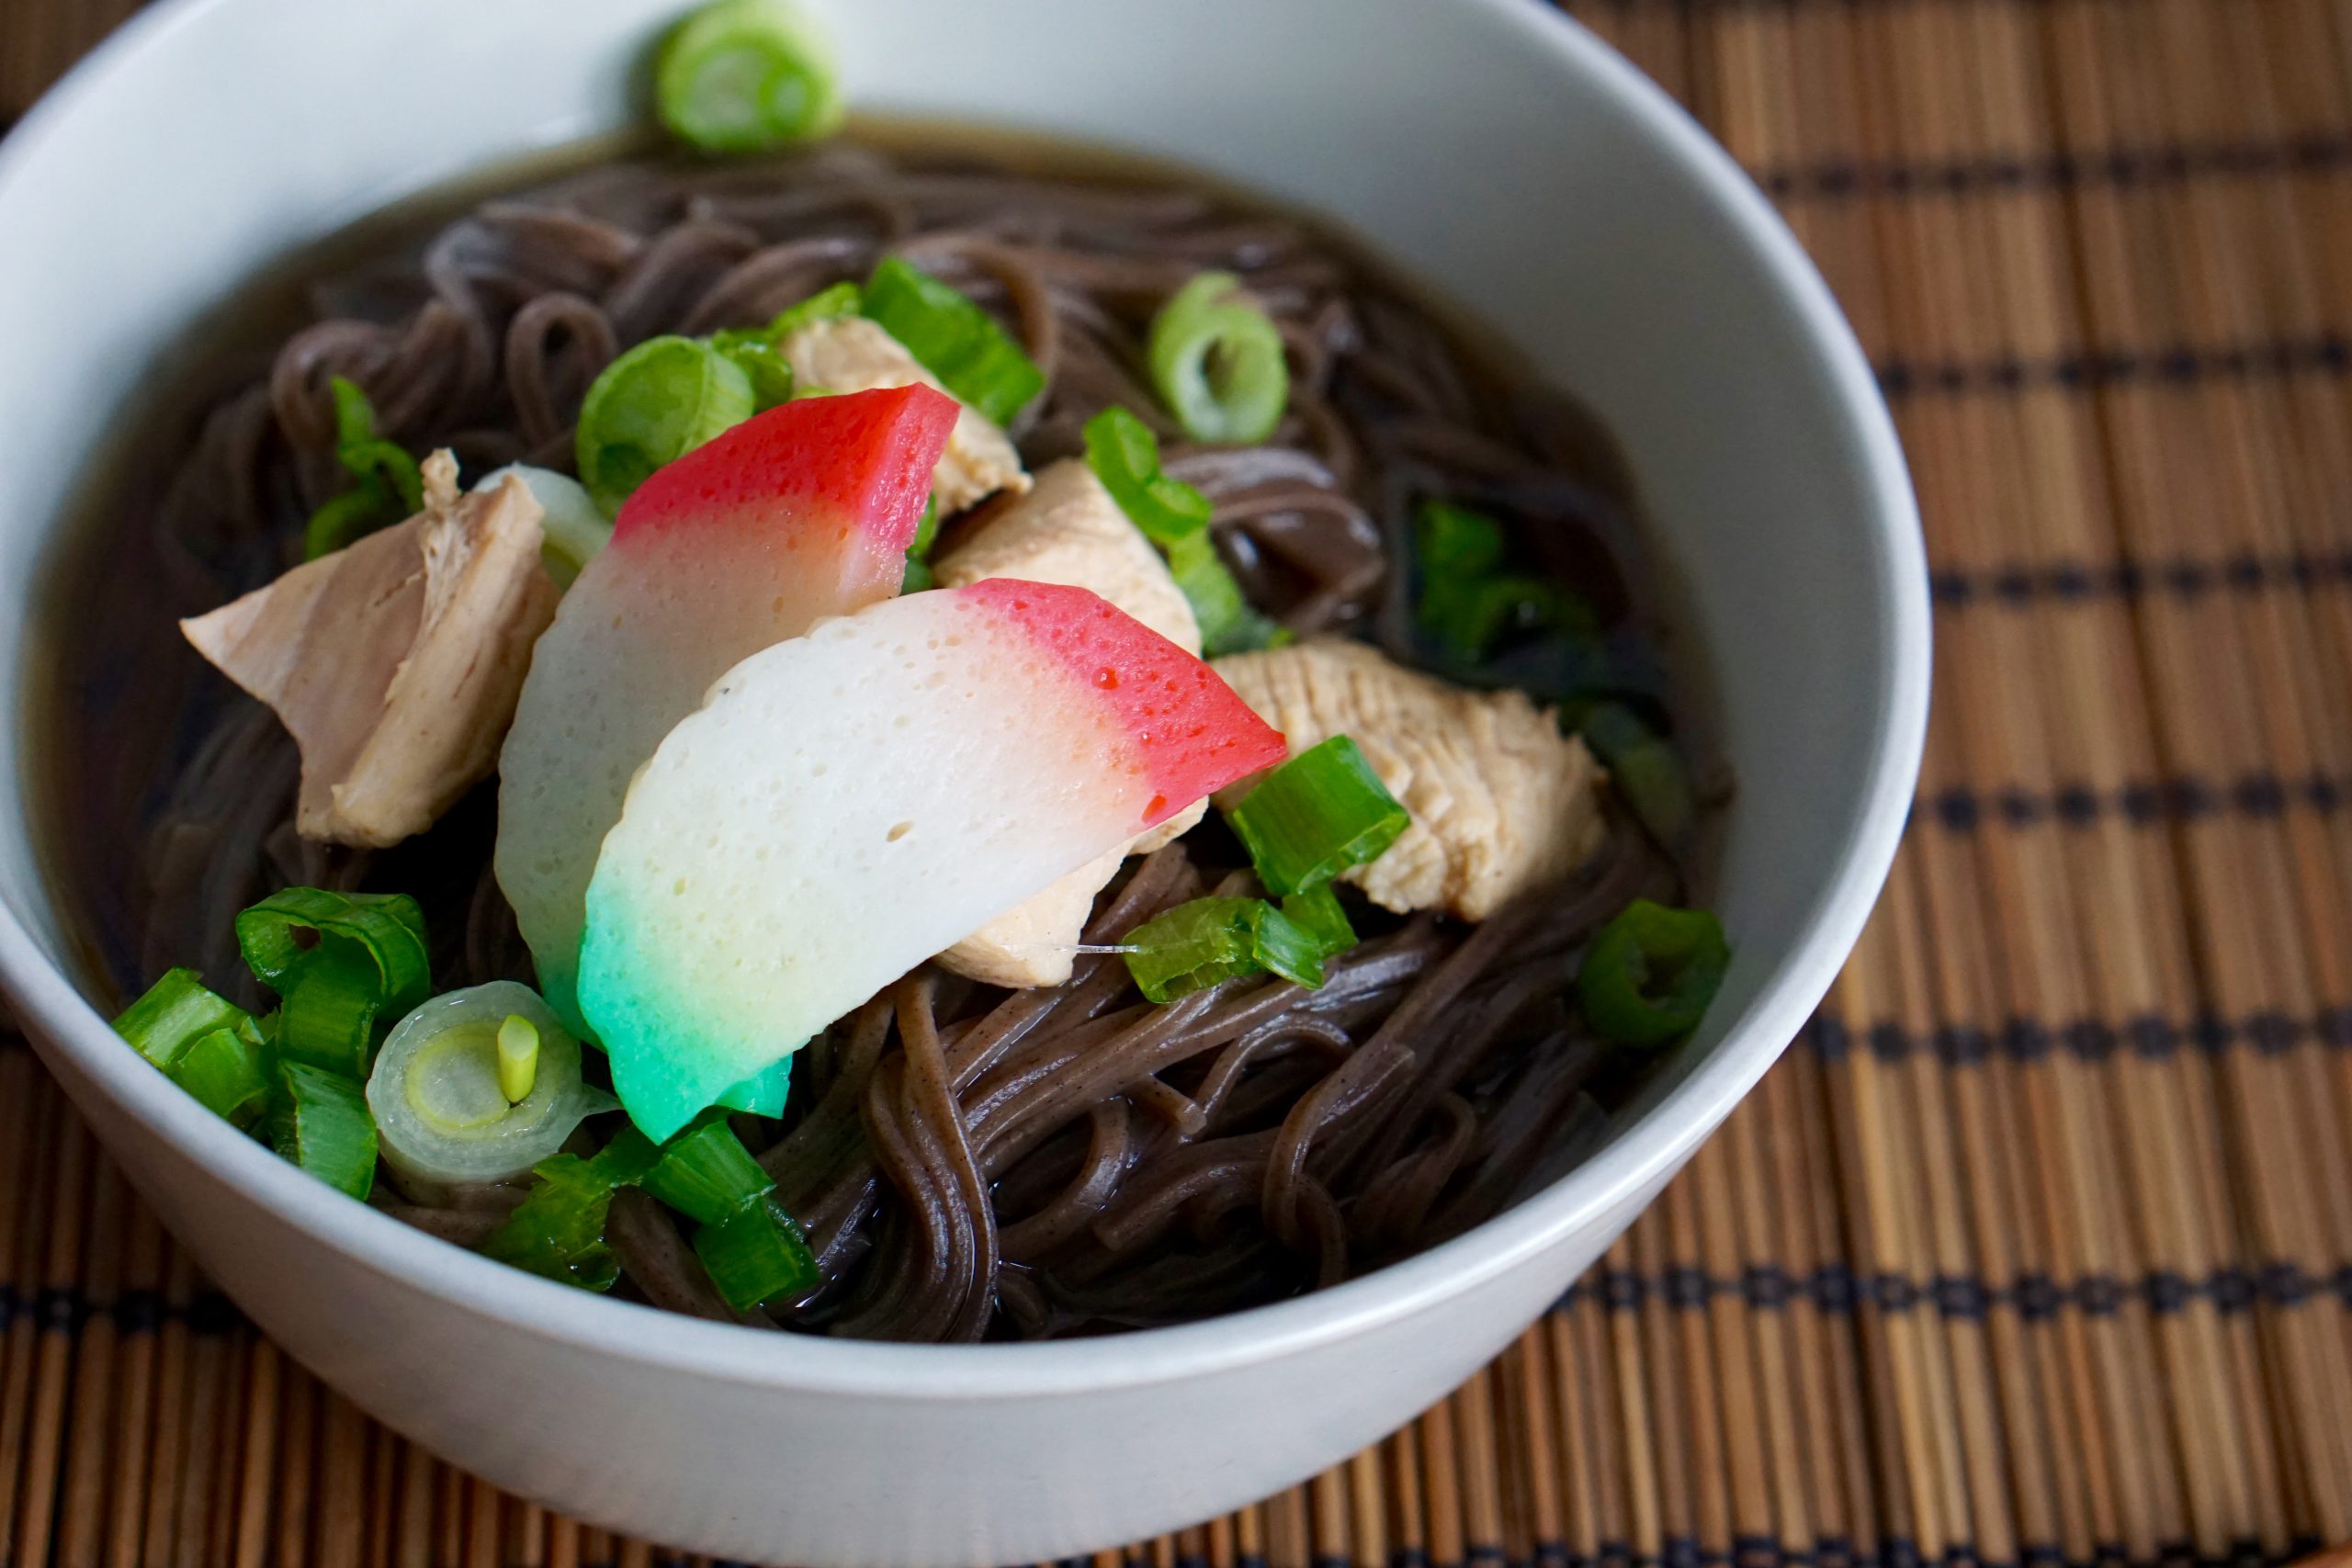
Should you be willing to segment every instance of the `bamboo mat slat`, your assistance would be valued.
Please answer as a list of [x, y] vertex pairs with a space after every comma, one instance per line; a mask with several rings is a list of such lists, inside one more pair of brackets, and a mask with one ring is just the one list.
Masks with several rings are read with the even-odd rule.
[[[1173, 1568], [1611, 1564], [1628, 1568], [2127, 1568], [2267, 1563], [2352, 1537], [2352, 0], [1574, 0], [1570, 7], [1695, 111], [1779, 201], [1849, 313], [1894, 405], [1924, 504], [1938, 606], [1936, 714], [1913, 823], [1874, 922], [1806, 1036], [1601, 1265], [1493, 1365], [1405, 1429], [1307, 1484], [1203, 1526], [1092, 1561]], [[0, 1562], [123, 1568], [642, 1566], [682, 1560], [505, 1497], [382, 1430], [282, 1358], [198, 1278], [107, 1165], [26, 1050], [0, 1045]], [[0, 124], [128, 12], [132, 0], [0, 0]]]

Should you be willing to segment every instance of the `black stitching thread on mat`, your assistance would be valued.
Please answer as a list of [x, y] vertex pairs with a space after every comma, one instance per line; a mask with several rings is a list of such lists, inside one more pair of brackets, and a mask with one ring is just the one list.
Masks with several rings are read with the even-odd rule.
[[1949, 569], [1930, 572], [1930, 588], [1939, 607], [1955, 610], [1979, 604], [2023, 610], [2048, 602], [2073, 604], [2118, 599], [2132, 602], [2160, 597], [2196, 601], [2226, 591], [2246, 595], [2273, 591], [2312, 592], [2352, 584], [2352, 549], [2267, 556], [2248, 552], [2220, 558], [2178, 558], [2157, 561], [2125, 559], [2098, 566], [2064, 560], [2036, 566], [2012, 565], [1973, 570]]
[[1871, 199], [1917, 195], [1959, 196], [1985, 192], [2062, 191], [2091, 186], [2131, 188], [2211, 178], [2256, 177], [2324, 172], [2352, 165], [2352, 130], [2287, 139], [2112, 148], [2078, 153], [1979, 154], [1957, 159], [1918, 161], [1837, 159], [1751, 170], [1758, 184], [1777, 199]]
[[2177, 1314], [2198, 1300], [2211, 1303], [2223, 1315], [2240, 1314], [2260, 1305], [2285, 1308], [2329, 1296], [2352, 1309], [2352, 1261], [2318, 1275], [2292, 1262], [2272, 1261], [2215, 1270], [2196, 1278], [2160, 1269], [2132, 1279], [2095, 1272], [2064, 1282], [2030, 1270], [2004, 1284], [1967, 1274], [1942, 1274], [1925, 1279], [1887, 1271], [1863, 1274], [1832, 1262], [1801, 1274], [1770, 1263], [1747, 1265], [1736, 1279], [1685, 1265], [1668, 1268], [1655, 1277], [1607, 1267], [1573, 1283], [1554, 1305], [1565, 1309], [1589, 1300], [1613, 1313], [1632, 1313], [1655, 1301], [1677, 1311], [1703, 1311], [1718, 1300], [1736, 1300], [1752, 1310], [1774, 1313], [1802, 1303], [1830, 1315], [1847, 1315], [1865, 1306], [1888, 1314], [1931, 1310], [1947, 1320], [1979, 1321], [1996, 1310], [2013, 1310], [2027, 1322], [2044, 1322], [2070, 1310], [2093, 1318], [2113, 1317], [2134, 1303], [2159, 1315]]
[[243, 1322], [242, 1316], [225, 1295], [209, 1292], [198, 1293], [184, 1303], [168, 1303], [158, 1292], [143, 1289], [128, 1290], [110, 1303], [95, 1303], [73, 1287], [41, 1286], [28, 1291], [0, 1281], [0, 1334], [20, 1317], [35, 1325], [36, 1331], [77, 1334], [96, 1317], [106, 1316], [119, 1334], [128, 1337], [155, 1332], [168, 1322], [181, 1322], [194, 1334], [206, 1337], [226, 1335]]
[[1929, 1031], [1914, 1030], [1895, 1021], [1882, 1020], [1857, 1026], [1828, 1013], [1816, 1014], [1801, 1036], [1825, 1063], [1841, 1062], [1858, 1049], [1867, 1049], [1875, 1059], [1891, 1064], [1930, 1054], [1948, 1066], [1978, 1066], [1998, 1054], [2020, 1064], [2043, 1060], [2061, 1051], [2087, 1063], [2102, 1063], [2125, 1051], [2144, 1060], [2163, 1061], [2189, 1047], [2210, 1056], [2244, 1045], [2262, 1055], [2278, 1055], [2309, 1043], [2337, 1051], [2352, 1049], [2352, 1006], [2333, 1006], [2304, 1019], [2276, 1010], [2256, 1011], [2233, 1020], [2207, 1010], [2180, 1021], [2154, 1013], [2140, 1013], [2117, 1021], [2086, 1017], [2061, 1024], [2018, 1016], [1996, 1027], [1967, 1023], [1940, 1025]]
[[2049, 824], [2064, 828], [2085, 828], [2116, 816], [2137, 827], [2200, 822], [2232, 817], [2270, 821], [2293, 809], [2330, 815], [2352, 800], [2352, 776], [2316, 773], [2298, 778], [2255, 771], [2222, 783], [2188, 774], [2135, 781], [2107, 790], [2078, 782], [2046, 790], [2029, 790], [2016, 786], [1987, 790], [1952, 785], [1918, 794], [1910, 811], [1914, 822], [1924, 819], [1951, 833], [1969, 834], [1992, 827], [2021, 829]]
[[2030, 389], [2053, 387], [2077, 391], [2139, 384], [2186, 386], [2218, 380], [2267, 379], [2309, 375], [2342, 376], [2352, 371], [2352, 342], [2333, 333], [2240, 344], [2183, 344], [2136, 352], [2093, 350], [2051, 357], [2004, 357], [1981, 361], [1888, 360], [1875, 367], [1880, 387], [1890, 401], [1928, 396], [2012, 395]]

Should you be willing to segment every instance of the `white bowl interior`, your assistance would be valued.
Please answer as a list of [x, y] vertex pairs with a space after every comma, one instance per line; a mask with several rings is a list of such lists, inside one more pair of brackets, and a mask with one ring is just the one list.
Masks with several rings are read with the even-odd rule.
[[[1317, 1299], [1164, 1337], [1159, 1370], [1250, 1354], [1474, 1284], [1653, 1189], [1770, 1061], [1825, 989], [1870, 907], [1900, 829], [1925, 716], [1927, 612], [1917, 533], [1894, 440], [1860, 354], [1792, 240], [1695, 127], [1606, 51], [1527, 0], [1202, 0], [1148, 6], [1088, 0], [824, 0], [857, 103], [877, 110], [1024, 127], [1184, 162], [1338, 220], [1498, 332], [1599, 414], [1622, 444], [1694, 619], [1738, 792], [1723, 855], [1721, 903], [1737, 958], [1704, 1030], [1678, 1052], [1600, 1156], [1516, 1213], [1428, 1259]], [[635, 71], [673, 0], [427, 0], [333, 7], [307, 0], [179, 0], [152, 11], [0, 147], [0, 422], [19, 458], [0, 468], [0, 689], [20, 695], [47, 673], [27, 636], [51, 535], [92, 447], [157, 354], [268, 258], [455, 172], [614, 127], [630, 115]], [[0, 970], [87, 1089], [329, 1246], [400, 1262], [485, 1310], [612, 1344], [628, 1312], [513, 1279], [341, 1202], [211, 1122], [118, 1044], [80, 1001], [28, 829], [23, 724], [0, 728]], [[826, 1344], [775, 1362], [738, 1332], [684, 1324], [644, 1351], [786, 1384], [814, 1372], [905, 1383], [905, 1354]], [[1002, 1387], [1046, 1374], [1073, 1385], [1133, 1375], [1102, 1350], [1073, 1346], [1006, 1367]]]

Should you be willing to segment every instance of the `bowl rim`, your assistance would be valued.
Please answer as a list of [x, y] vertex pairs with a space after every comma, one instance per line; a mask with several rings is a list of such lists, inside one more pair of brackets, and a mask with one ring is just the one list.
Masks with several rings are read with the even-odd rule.
[[[1522, 0], [1455, 0], [1627, 114], [1736, 225], [1796, 320], [1871, 497], [1870, 565], [1892, 655], [1880, 673], [1863, 799], [1834, 856], [1835, 875], [1741, 1019], [1656, 1106], [1583, 1163], [1516, 1206], [1439, 1247], [1328, 1290], [1194, 1323], [1089, 1339], [971, 1346], [906, 1345], [796, 1336], [688, 1317], [559, 1285], [450, 1246], [319, 1183], [209, 1113], [127, 1050], [5, 902], [0, 904], [0, 976], [42, 1051], [62, 1053], [149, 1132], [297, 1230], [370, 1272], [513, 1329], [651, 1367], [756, 1387], [918, 1403], [1080, 1394], [1162, 1384], [1297, 1355], [1445, 1307], [1665, 1181], [1766, 1071], [1826, 992], [1873, 908], [1905, 828], [1925, 741], [1932, 626], [1924, 542], [1905, 463], [1873, 371], [1826, 286], [1774, 208], [1729, 154], [1658, 85], [1560, 9]], [[0, 200], [52, 135], [119, 66], [228, 0], [167, 0], [130, 19], [35, 105], [0, 145]]]

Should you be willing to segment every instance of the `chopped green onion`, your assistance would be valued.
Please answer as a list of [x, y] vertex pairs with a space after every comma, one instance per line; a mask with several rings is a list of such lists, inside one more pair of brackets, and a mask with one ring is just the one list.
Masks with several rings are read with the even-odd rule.
[[1668, 908], [1645, 899], [1635, 899], [1603, 927], [1591, 942], [1576, 981], [1588, 1022], [1605, 1038], [1627, 1045], [1657, 1045], [1687, 1033], [1698, 1024], [1723, 981], [1731, 955], [1720, 920], [1709, 911]]
[[929, 556], [935, 543], [938, 526], [938, 509], [935, 494], [927, 499], [925, 507], [920, 518], [916, 534], [907, 552], [907, 563], [902, 580], [901, 593], [928, 590], [935, 585], [935, 578], [930, 566]]
[[575, 432], [575, 454], [582, 484], [600, 507], [611, 515], [654, 471], [751, 416], [757, 403], [751, 379], [741, 367], [704, 341], [666, 334], [639, 344], [605, 367], [585, 395]]
[[1159, 397], [1190, 439], [1204, 442], [1251, 446], [1268, 439], [1281, 419], [1287, 400], [1288, 377], [1283, 339], [1273, 321], [1229, 273], [1209, 272], [1194, 277], [1169, 299], [1151, 322], [1146, 356]]
[[1376, 860], [1409, 825], [1410, 819], [1350, 738], [1335, 735], [1272, 769], [1238, 805], [1226, 813], [1228, 823], [1250, 854], [1261, 881], [1276, 895], [1312, 891], [1351, 867]]
[[693, 1237], [693, 1247], [721, 1296], [738, 1312], [747, 1311], [776, 1297], [801, 1294], [818, 1283], [820, 1273], [816, 1259], [797, 1223], [778, 1205], [763, 1198], [740, 1209], [716, 1224], [703, 1225]]
[[783, 1115], [788, 1096], [794, 1055], [787, 1055], [762, 1072], [729, 1088], [713, 1102], [720, 1108], [775, 1119]]
[[1276, 905], [1259, 900], [1260, 910], [1253, 934], [1252, 956], [1262, 969], [1311, 990], [1324, 985], [1323, 947], [1315, 936], [1291, 919]]
[[954, 396], [998, 424], [1009, 423], [1044, 388], [1045, 377], [1023, 348], [986, 311], [956, 289], [892, 255], [876, 264], [863, 290], [861, 312], [882, 327], [940, 380]]
[[777, 351], [776, 341], [766, 331], [752, 329], [729, 329], [712, 333], [708, 340], [712, 347], [743, 371], [752, 389], [754, 413], [791, 400], [795, 391], [792, 369]]
[[609, 1142], [588, 1162], [599, 1179], [615, 1187], [639, 1185], [662, 1158], [662, 1150], [631, 1123], [624, 1122]]
[[196, 1041], [220, 1029], [233, 1029], [251, 1024], [250, 1014], [204, 987], [195, 970], [177, 966], [169, 970], [113, 1021], [113, 1029], [158, 1068], [165, 1068]]
[[218, 1028], [190, 1043], [164, 1070], [183, 1089], [219, 1116], [241, 1128], [248, 1128], [262, 1116], [269, 1099], [269, 1084], [258, 1033], [248, 1020], [244, 1026]]
[[1207, 528], [1214, 505], [1200, 490], [1162, 473], [1158, 438], [1143, 422], [1124, 407], [1111, 404], [1088, 421], [1082, 432], [1089, 466], [1132, 523], [1155, 543], [1165, 547]]
[[282, 1006], [276, 1018], [275, 1041], [280, 1056], [356, 1079], [368, 1073], [379, 1017], [387, 1016], [378, 973], [356, 945], [329, 941], [313, 949], [281, 993]]
[[541, 1040], [538, 1030], [531, 1020], [520, 1014], [509, 1014], [498, 1028], [495, 1039], [498, 1083], [502, 1095], [510, 1106], [522, 1102], [531, 1095], [537, 1075]]
[[[421, 910], [406, 895], [345, 894], [309, 887], [288, 887], [238, 914], [236, 934], [247, 964], [284, 1001], [275, 1037], [281, 1055], [354, 1077], [365, 1075], [377, 1023], [418, 1005], [429, 989], [429, 964]], [[306, 931], [315, 939], [307, 948], [296, 933]]]
[[1233, 977], [1269, 971], [1312, 989], [1323, 984], [1320, 946], [1315, 938], [1261, 898], [1211, 897], [1191, 900], [1134, 928], [1126, 936], [1125, 961], [1141, 993], [1154, 1004], [1167, 1002]]
[[778, 313], [768, 325], [765, 335], [779, 348], [793, 333], [811, 323], [859, 315], [863, 306], [863, 290], [858, 283], [844, 280], [829, 287]]
[[515, 1179], [560, 1151], [584, 1118], [614, 1108], [612, 1098], [582, 1078], [582, 1048], [536, 991], [513, 981], [500, 981], [439, 995], [410, 1011], [390, 1033], [368, 1077], [367, 1095], [378, 1124], [384, 1157], [401, 1176], [413, 1182], [447, 1186]]
[[1578, 731], [1610, 772], [1611, 785], [1659, 842], [1670, 849], [1680, 848], [1688, 838], [1696, 817], [1688, 774], [1674, 746], [1621, 704], [1601, 704], [1589, 715]]
[[337, 459], [356, 482], [356, 488], [324, 503], [310, 519], [305, 531], [305, 558], [314, 558], [344, 547], [374, 528], [416, 513], [423, 505], [421, 468], [413, 457], [396, 444], [377, 436], [373, 408], [361, 388], [345, 377], [330, 378], [330, 392], [335, 410]]
[[643, 1189], [672, 1208], [706, 1225], [718, 1224], [771, 1190], [775, 1183], [746, 1150], [722, 1116], [708, 1115], [662, 1145], [662, 1158], [642, 1179]]
[[718, 0], [690, 14], [664, 40], [655, 66], [655, 91], [660, 117], [671, 132], [695, 148], [717, 153], [752, 152], [825, 136], [838, 127], [844, 107], [831, 54], [816, 25], [788, 0]]
[[1481, 513], [1442, 502], [1424, 502], [1416, 518], [1416, 542], [1421, 590], [1416, 615], [1419, 625], [1455, 660], [1473, 664], [1483, 662], [1506, 633], [1547, 630], [1590, 620], [1589, 609], [1556, 584], [1532, 575], [1500, 571], [1506, 547], [1501, 525]]
[[[414, 899], [404, 894], [350, 894], [300, 886], [285, 888], [240, 912], [234, 924], [241, 953], [257, 978], [283, 996], [285, 985], [315, 953], [342, 941], [361, 949], [378, 975], [385, 1008], [404, 1010], [422, 1002], [430, 988], [429, 960], [422, 911]], [[317, 943], [306, 946], [295, 933], [305, 930], [315, 934]]]
[[1353, 946], [1358, 937], [1339, 898], [1334, 885], [1328, 883], [1306, 892], [1283, 897], [1279, 905], [1283, 914], [1315, 942], [1322, 957], [1330, 957]]
[[514, 1212], [481, 1245], [482, 1255], [553, 1280], [597, 1292], [609, 1290], [619, 1275], [618, 1260], [603, 1237], [609, 1209], [617, 1184], [594, 1162], [560, 1153], [535, 1167], [537, 1180]]
[[1260, 613], [1248, 601], [1217, 551], [1212, 535], [1205, 530], [1184, 537], [1165, 548], [1171, 574], [1191, 606], [1202, 633], [1204, 656], [1211, 657], [1285, 646], [1295, 639], [1290, 630]]
[[358, 1084], [347, 1076], [295, 1061], [279, 1061], [269, 1115], [270, 1138], [277, 1154], [347, 1195], [364, 1200], [372, 1189], [378, 1149], [377, 1131]]
[[522, 479], [542, 508], [542, 563], [559, 590], [568, 590], [588, 561], [599, 553], [611, 536], [613, 525], [575, 479], [550, 469], [513, 463], [485, 475], [474, 487], [477, 492], [493, 488], [510, 475]]

